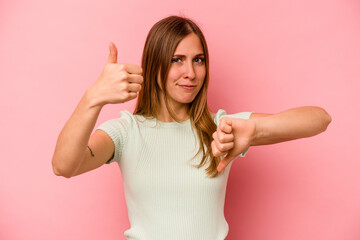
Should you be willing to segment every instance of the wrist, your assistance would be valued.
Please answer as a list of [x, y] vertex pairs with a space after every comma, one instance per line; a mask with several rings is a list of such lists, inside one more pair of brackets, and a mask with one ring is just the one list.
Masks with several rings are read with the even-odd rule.
[[102, 104], [91, 92], [90, 87], [85, 93], [81, 99], [80, 101], [80, 105], [84, 108], [88, 110], [92, 110], [96, 112], [100, 112], [102, 108], [105, 104]]
[[94, 94], [91, 87], [87, 89], [82, 99], [82, 100], [87, 107], [91, 109], [102, 109], [102, 108], [106, 103], [103, 102], [99, 97]]
[[255, 131], [250, 140], [250, 146], [254, 146], [259, 145], [260, 140], [266, 137], [266, 131], [264, 131], [265, 127], [264, 120], [266, 119], [262, 118], [256, 118], [254, 119], [248, 119], [250, 120], [254, 123], [255, 127]]

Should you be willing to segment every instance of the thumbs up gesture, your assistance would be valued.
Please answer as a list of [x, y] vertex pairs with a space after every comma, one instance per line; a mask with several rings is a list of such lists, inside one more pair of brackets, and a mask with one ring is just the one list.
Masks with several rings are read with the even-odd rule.
[[236, 118], [222, 117], [216, 131], [212, 135], [214, 139], [211, 144], [213, 155], [216, 157], [225, 156], [218, 165], [217, 169], [219, 173], [224, 170], [229, 163], [249, 148], [252, 137], [255, 135], [255, 124], [252, 120], [248, 120]]
[[100, 76], [97, 80], [93, 85], [88, 88], [88, 93], [93, 101], [95, 101], [95, 105], [100, 105], [122, 103], [129, 101], [137, 97], [138, 92], [141, 90], [141, 86], [143, 82], [142, 72], [142, 68], [140, 66], [132, 64], [121, 64], [117, 63], [117, 54], [118, 54], [116, 46], [111, 42], [109, 44], [109, 55], [107, 61], [103, 70]]

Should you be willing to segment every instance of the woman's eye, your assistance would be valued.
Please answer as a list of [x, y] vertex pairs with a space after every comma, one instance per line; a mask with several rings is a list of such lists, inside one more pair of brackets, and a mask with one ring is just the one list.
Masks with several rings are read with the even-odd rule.
[[204, 58], [195, 58], [194, 61], [200, 63], [204, 62]]
[[171, 62], [176, 62], [177, 63], [181, 61], [181, 59], [179, 58], [172, 58]]

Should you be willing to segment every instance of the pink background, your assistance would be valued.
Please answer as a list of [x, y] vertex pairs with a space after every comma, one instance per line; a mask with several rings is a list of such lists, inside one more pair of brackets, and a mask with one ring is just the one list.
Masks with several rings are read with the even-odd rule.
[[[360, 23], [360, 5], [358, 1], [330, 0], [217, 1], [197, 0], [184, 0], [169, 4], [168, 0], [144, 1], [32, 0], [0, 1], [0, 124], [2, 128], [0, 138], [0, 239], [9, 240], [39, 239], [106, 240], [125, 239], [123, 233], [129, 226], [120, 170], [116, 164], [107, 165], [86, 174], [69, 179], [54, 176], [51, 167], [51, 160], [58, 135], [75, 108], [83, 93], [99, 77], [108, 55], [107, 42], [113, 41], [119, 49], [119, 62], [139, 64], [146, 35], [155, 22], [171, 14], [182, 14], [195, 20], [202, 28], [207, 39], [210, 53], [211, 77], [209, 92], [209, 103], [213, 111], [222, 108], [231, 113], [245, 111], [275, 113], [294, 107], [309, 105], [321, 106], [331, 114], [333, 120], [327, 131], [315, 137], [267, 146], [252, 147], [244, 159], [235, 160], [229, 177], [225, 213], [230, 229], [227, 239], [268, 240], [360, 240], [360, 184], [359, 137]], [[122, 105], [108, 105], [103, 109], [96, 126], [108, 119], [119, 117], [119, 111], [125, 109], [132, 111], [135, 104], [135, 100]]]

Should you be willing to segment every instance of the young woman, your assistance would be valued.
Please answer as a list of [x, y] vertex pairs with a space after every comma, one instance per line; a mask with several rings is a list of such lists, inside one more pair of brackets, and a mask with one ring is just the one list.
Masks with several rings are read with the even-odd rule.
[[[148, 34], [142, 57], [142, 67], [129, 64], [117, 64], [117, 48], [111, 42], [109, 58], [102, 73], [96, 82], [88, 88], [74, 112], [60, 133], [52, 161], [54, 174], [69, 178], [95, 169], [106, 163], [117, 162], [121, 170], [131, 227], [124, 233], [127, 239], [209, 239], [224, 240], [228, 233], [228, 225], [224, 216], [224, 202], [227, 180], [232, 160], [239, 156], [244, 157], [250, 146], [276, 143], [315, 135], [326, 130], [331, 118], [324, 109], [317, 107], [301, 107], [274, 114], [268, 114], [244, 112], [228, 115], [222, 108], [215, 113], [210, 111], [207, 105], [207, 90], [209, 82], [209, 56], [205, 39], [199, 27], [189, 19], [175, 16], [171, 16], [156, 23]], [[107, 104], [123, 103], [138, 97], [134, 113], [123, 110], [120, 118], [106, 121], [91, 135], [102, 107]]]

